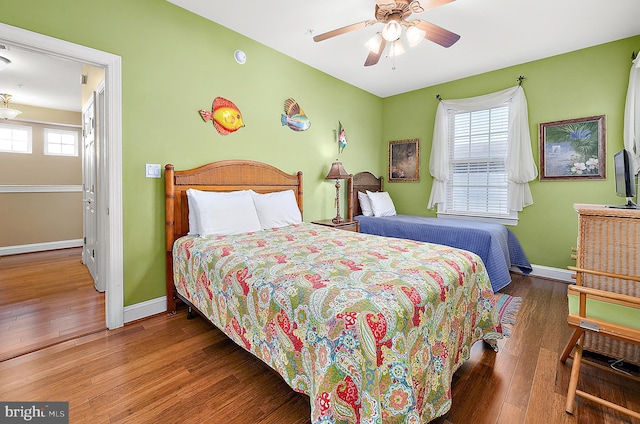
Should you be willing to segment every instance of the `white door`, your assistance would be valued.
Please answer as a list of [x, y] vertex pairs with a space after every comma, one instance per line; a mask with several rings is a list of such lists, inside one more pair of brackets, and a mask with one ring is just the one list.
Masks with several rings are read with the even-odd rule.
[[103, 292], [105, 289], [101, 283], [97, 272], [96, 249], [97, 220], [96, 205], [97, 196], [96, 195], [97, 179], [96, 156], [98, 138], [97, 134], [96, 121], [95, 92], [83, 108], [83, 203], [84, 207], [83, 218], [83, 231], [84, 235], [83, 258], [83, 263], [87, 266], [94, 281], [97, 290]]

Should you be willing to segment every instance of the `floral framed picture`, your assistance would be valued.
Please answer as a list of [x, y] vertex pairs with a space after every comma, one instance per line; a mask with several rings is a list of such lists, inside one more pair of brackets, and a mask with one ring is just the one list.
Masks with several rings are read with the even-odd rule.
[[420, 162], [419, 153], [419, 139], [412, 139], [392, 141], [389, 142], [388, 159], [389, 157], [389, 171], [388, 182], [415, 182], [419, 181], [419, 166]]
[[540, 162], [540, 180], [595, 179], [606, 179], [606, 140], [605, 115], [542, 123], [539, 126]]

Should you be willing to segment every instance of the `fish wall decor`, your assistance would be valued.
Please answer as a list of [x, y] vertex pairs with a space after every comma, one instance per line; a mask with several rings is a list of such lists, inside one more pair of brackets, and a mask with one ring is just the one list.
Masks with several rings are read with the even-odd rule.
[[245, 126], [241, 113], [235, 104], [229, 100], [221, 97], [216, 97], [213, 102], [211, 112], [201, 109], [199, 112], [204, 122], [213, 121], [213, 124], [218, 133], [222, 135], [227, 135]]
[[339, 122], [339, 126], [338, 130], [333, 130], [336, 135], [336, 140], [338, 143], [338, 150], [340, 154], [344, 149], [346, 147], [347, 143], [346, 133], [340, 121]]
[[310, 127], [311, 123], [306, 115], [297, 102], [293, 98], [288, 98], [284, 104], [284, 114], [282, 114], [281, 119], [282, 126], [287, 126], [291, 129], [295, 131], [305, 131]]

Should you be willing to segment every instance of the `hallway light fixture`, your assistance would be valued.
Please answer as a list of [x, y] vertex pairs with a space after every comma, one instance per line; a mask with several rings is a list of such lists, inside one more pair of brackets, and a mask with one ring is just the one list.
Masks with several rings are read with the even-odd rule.
[[14, 119], [18, 115], [23, 113], [17, 109], [9, 108], [9, 102], [11, 98], [11, 94], [0, 93], [0, 100], [4, 104], [0, 108], [0, 118], [7, 120], [8, 119]]
[[2, 56], [0, 56], [0, 71], [2, 71], [5, 67], [11, 63], [12, 62], [8, 59]]

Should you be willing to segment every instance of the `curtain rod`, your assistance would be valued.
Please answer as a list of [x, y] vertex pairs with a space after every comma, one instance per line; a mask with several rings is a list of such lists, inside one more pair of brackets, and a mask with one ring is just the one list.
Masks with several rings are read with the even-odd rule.
[[[521, 75], [517, 78], [518, 85], [521, 86], [523, 81], [527, 78], [526, 77]], [[435, 95], [435, 96], [438, 101], [442, 101], [443, 100], [439, 93]]]

